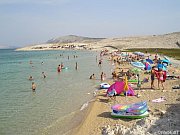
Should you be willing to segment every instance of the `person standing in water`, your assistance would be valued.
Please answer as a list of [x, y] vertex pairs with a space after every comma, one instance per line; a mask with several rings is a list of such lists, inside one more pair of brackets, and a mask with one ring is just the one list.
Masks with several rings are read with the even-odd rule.
[[32, 75], [31, 77], [30, 75], [29, 80], [32, 81], [33, 79]]
[[104, 81], [106, 76], [106, 75], [103, 71], [101, 74], [101, 81]]
[[36, 86], [34, 82], [32, 82], [32, 87], [31, 87], [34, 92], [36, 90]]
[[58, 66], [57, 70], [59, 74], [61, 71], [61, 65], [58, 65]]
[[98, 65], [100, 67], [101, 67], [102, 61], [100, 58]]
[[46, 78], [47, 77], [44, 72], [42, 72], [43, 78]]
[[77, 70], [78, 69], [78, 65], [76, 61], [76, 64], [75, 69]]

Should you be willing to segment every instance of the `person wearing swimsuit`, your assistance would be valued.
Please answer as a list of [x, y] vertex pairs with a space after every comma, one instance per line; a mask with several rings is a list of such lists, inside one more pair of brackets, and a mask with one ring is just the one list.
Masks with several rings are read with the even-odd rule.
[[32, 82], [32, 91], [35, 91], [36, 90], [36, 86], [34, 82]]
[[164, 89], [163, 81], [164, 83], [163, 72], [161, 68], [160, 67], [158, 74], [159, 72], [158, 83], [158, 89], [160, 89], [159, 85], [161, 82], [162, 88], [163, 91]]
[[155, 66], [153, 66], [151, 72], [151, 89], [152, 89], [156, 88], [154, 86], [155, 74], [155, 68], [154, 70]]

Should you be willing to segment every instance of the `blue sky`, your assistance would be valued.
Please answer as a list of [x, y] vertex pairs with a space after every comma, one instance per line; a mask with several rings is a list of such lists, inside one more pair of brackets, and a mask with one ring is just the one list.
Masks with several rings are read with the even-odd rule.
[[162, 34], [180, 31], [180, 0], [0, 0], [0, 48], [5, 47], [10, 47], [14, 46], [18, 47], [33, 44], [46, 42], [49, 39], [61, 36], [74, 34], [75, 35], [93, 37], [117, 37], [128, 36], [145, 35]]

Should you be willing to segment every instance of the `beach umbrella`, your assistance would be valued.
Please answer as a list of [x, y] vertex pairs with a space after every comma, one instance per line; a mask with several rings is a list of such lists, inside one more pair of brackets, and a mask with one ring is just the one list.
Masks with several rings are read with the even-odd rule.
[[144, 69], [145, 67], [145, 65], [141, 62], [131, 62], [131, 64], [135, 67]]
[[145, 60], [151, 64], [153, 64], [153, 60], [149, 59], [147, 59]]

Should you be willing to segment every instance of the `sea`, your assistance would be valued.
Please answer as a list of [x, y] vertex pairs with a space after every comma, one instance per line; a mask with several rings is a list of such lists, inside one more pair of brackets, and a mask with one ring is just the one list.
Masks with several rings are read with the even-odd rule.
[[[1, 49], [0, 52], [0, 135], [60, 135], [67, 134], [74, 128], [81, 123], [90, 101], [92, 101], [94, 97], [94, 91], [97, 90], [101, 82], [100, 77], [101, 72], [105, 72], [108, 80], [109, 77], [110, 79], [113, 68], [112, 63], [105, 58], [103, 58], [102, 66], [98, 67], [98, 60], [100, 59], [99, 52], [82, 50], [82, 51], [74, 50], [42, 51], [16, 51], [13, 49]], [[67, 69], [63, 69], [59, 74], [57, 71], [57, 66], [62, 63]], [[33, 81], [37, 87], [35, 92], [32, 91], [31, 86]], [[91, 81], [89, 78], [94, 72], [96, 79]], [[44, 72], [47, 77], [43, 78], [42, 72]], [[75, 69], [76, 61], [78, 66], [77, 70]], [[33, 77], [32, 81], [29, 80], [29, 76]]]

